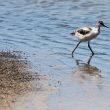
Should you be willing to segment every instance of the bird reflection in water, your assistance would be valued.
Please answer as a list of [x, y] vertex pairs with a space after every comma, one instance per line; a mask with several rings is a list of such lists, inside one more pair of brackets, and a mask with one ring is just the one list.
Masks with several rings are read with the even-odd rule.
[[75, 61], [77, 66], [74, 70], [73, 72], [74, 74], [74, 78], [78, 78], [80, 81], [89, 80], [94, 80], [95, 82], [95, 79], [99, 79], [102, 78], [101, 74], [101, 70], [98, 68], [90, 64], [93, 57], [93, 54], [92, 57], [91, 55], [87, 61], [87, 63], [81, 63], [81, 61], [79, 60], [77, 60], [74, 58]]
[[[90, 61], [91, 63], [92, 57], [95, 55], [91, 55], [88, 60], [87, 63], [83, 63], [86, 65], [90, 66]], [[75, 61], [77, 65], [84, 64], [79, 62], [80, 60], [75, 59], [75, 60]]]

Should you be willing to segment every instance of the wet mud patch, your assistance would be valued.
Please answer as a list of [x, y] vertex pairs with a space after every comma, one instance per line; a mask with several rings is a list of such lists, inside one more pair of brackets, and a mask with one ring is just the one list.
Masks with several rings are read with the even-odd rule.
[[[19, 52], [2, 52], [4, 51], [0, 52], [0, 110], [3, 110], [3, 107], [9, 107], [11, 103], [17, 102], [16, 101], [16, 97], [22, 95], [31, 91], [39, 91], [41, 86], [37, 83], [41, 78], [41, 77], [38, 73], [31, 71], [31, 68], [29, 63], [26, 59], [21, 56]], [[36, 83], [31, 83], [34, 82], [35, 82], [36, 80]]]

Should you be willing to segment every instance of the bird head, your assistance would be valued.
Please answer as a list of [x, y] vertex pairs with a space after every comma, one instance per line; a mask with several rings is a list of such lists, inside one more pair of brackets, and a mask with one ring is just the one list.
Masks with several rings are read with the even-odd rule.
[[109, 27], [105, 25], [103, 21], [97, 21], [97, 24], [95, 24], [99, 27], [104, 27], [109, 28]]

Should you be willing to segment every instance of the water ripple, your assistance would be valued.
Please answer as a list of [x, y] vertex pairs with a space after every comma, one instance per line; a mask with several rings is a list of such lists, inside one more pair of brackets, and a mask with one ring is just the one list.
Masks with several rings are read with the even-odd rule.
[[[99, 109], [105, 110], [107, 108], [104, 103], [100, 103], [100, 96], [103, 96], [105, 101], [107, 99], [107, 102], [110, 102], [108, 98], [104, 98], [105, 94], [109, 97], [107, 91], [109, 87], [110, 79], [110, 68], [109, 70], [110, 62], [110, 49], [109, 29], [103, 28], [101, 33], [96, 40], [91, 41], [91, 46], [96, 54], [91, 58], [91, 52], [88, 47], [86, 43], [80, 44], [74, 54], [74, 58], [71, 57], [71, 53], [79, 41], [74, 37], [69, 34], [78, 27], [87, 26], [85, 25], [90, 25], [94, 26], [97, 20], [104, 20], [105, 24], [109, 26], [110, 24], [109, 20], [110, 12], [110, 5], [109, 7], [110, 1], [108, 0], [105, 1], [101, 0], [84, 0], [86, 1], [78, 0], [17, 0], [0, 0], [0, 41], [1, 47], [0, 45], [0, 50], [8, 50], [21, 51], [27, 54], [29, 61], [31, 61], [34, 66], [36, 71], [40, 70], [40, 73], [48, 75], [51, 77], [50, 79], [53, 85], [53, 79], [56, 82], [62, 81], [60, 93], [65, 95], [60, 95], [61, 102], [67, 102], [61, 105], [68, 106], [67, 99], [70, 102], [74, 102], [73, 100], [75, 96], [77, 101], [78, 98], [78, 103], [72, 104], [68, 107], [73, 108], [79, 103], [83, 108], [82, 97], [87, 99], [87, 103], [85, 100], [85, 108], [91, 108], [90, 106], [94, 105], [94, 101], [96, 97], [98, 97], [95, 101], [99, 103], [98, 108], [92, 108], [92, 110]], [[81, 99], [78, 94], [86, 91], [86, 93], [94, 95], [95, 98], [82, 94]], [[103, 89], [96, 89], [97, 87], [101, 86]], [[77, 92], [76, 90], [83, 88], [82, 90]], [[62, 107], [66, 110], [69, 108], [67, 107]], [[51, 110], [56, 110], [60, 108], [54, 108]], [[90, 60], [89, 64], [86, 63]], [[101, 79], [102, 83], [99, 84]], [[56, 103], [52, 104], [56, 106]], [[100, 76], [102, 77], [97, 77], [97, 75]], [[75, 109], [80, 110], [81, 108]], [[73, 93], [78, 93], [77, 95]], [[97, 106], [95, 102], [95, 107]], [[96, 93], [93, 91], [96, 90]], [[67, 95], [71, 94], [71, 96]], [[58, 103], [59, 107], [59, 100]]]

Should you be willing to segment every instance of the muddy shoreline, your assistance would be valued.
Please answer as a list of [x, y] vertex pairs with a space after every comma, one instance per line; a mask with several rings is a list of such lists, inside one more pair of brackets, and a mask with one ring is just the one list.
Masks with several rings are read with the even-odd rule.
[[40, 80], [40, 76], [36, 72], [32, 72], [29, 68], [30, 68], [28, 61], [19, 54], [15, 52], [2, 52], [4, 51], [0, 52], [0, 110], [2, 110], [7, 107], [10, 107], [10, 104], [16, 102], [16, 97], [17, 97], [24, 94], [35, 90], [35, 91], [39, 91], [40, 87], [40, 85], [38, 88], [37, 84], [35, 85], [31, 82], [35, 81], [39, 81]]

